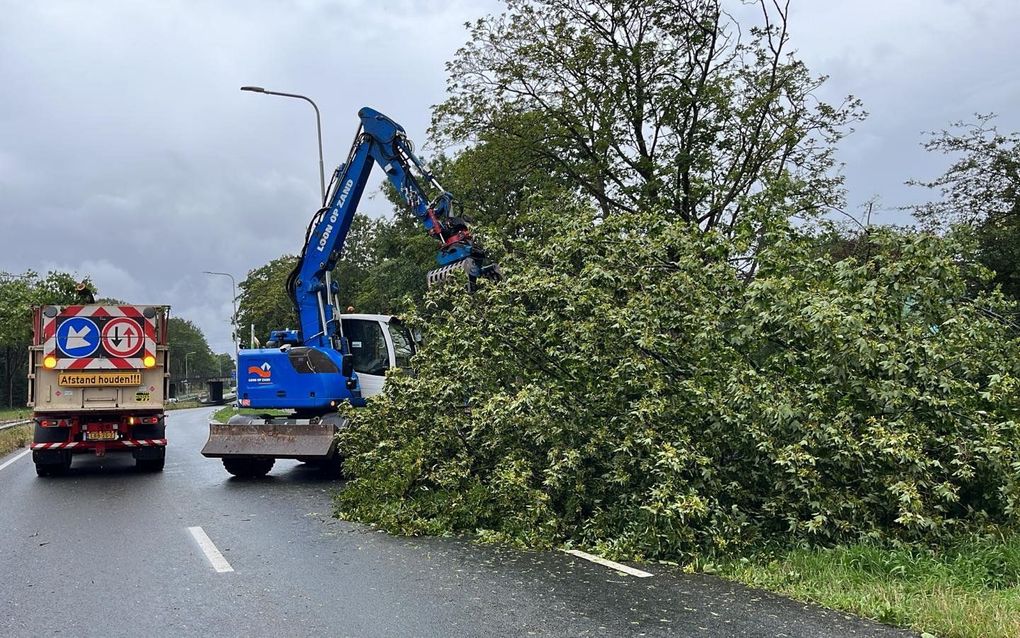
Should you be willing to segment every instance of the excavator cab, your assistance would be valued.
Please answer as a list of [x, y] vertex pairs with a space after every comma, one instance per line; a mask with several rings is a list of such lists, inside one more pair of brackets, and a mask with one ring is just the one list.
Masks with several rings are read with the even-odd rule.
[[385, 381], [386, 372], [391, 369], [410, 369], [410, 358], [415, 354], [415, 343], [407, 327], [396, 318], [383, 315], [363, 314], [345, 314], [341, 316], [342, 331], [351, 353], [353, 368], [360, 383], [361, 395], [366, 398], [381, 392]]

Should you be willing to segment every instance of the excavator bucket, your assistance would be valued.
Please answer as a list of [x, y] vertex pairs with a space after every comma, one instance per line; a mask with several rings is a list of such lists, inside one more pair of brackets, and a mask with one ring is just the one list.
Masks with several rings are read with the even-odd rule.
[[335, 455], [337, 424], [326, 421], [264, 418], [236, 415], [227, 423], [211, 422], [208, 440], [201, 452], [203, 456], [212, 458], [255, 457], [268, 458], [288, 458], [309, 461], [326, 460]]

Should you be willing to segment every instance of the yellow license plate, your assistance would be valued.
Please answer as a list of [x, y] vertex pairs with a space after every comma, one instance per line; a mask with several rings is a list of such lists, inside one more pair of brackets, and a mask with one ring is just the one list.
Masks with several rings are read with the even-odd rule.
[[111, 430], [112, 431], [103, 431], [87, 432], [85, 433], [87, 441], [107, 441], [116, 439], [116, 432]]

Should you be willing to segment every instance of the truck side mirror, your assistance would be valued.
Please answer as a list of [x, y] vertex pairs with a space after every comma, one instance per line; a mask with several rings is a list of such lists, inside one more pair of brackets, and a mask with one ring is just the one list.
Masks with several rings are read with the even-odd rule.
[[344, 377], [350, 378], [354, 374], [353, 363], [353, 356], [350, 354], [343, 354], [342, 357], [341, 373], [342, 373]]

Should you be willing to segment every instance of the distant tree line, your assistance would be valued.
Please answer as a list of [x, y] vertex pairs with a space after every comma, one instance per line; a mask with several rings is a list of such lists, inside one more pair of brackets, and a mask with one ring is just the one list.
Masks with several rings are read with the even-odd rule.
[[51, 271], [44, 276], [30, 270], [20, 274], [0, 272], [0, 381], [0, 406], [24, 406], [27, 399], [27, 376], [28, 350], [31, 340], [31, 307], [44, 304], [72, 304], [78, 299], [76, 290], [77, 282], [74, 276], [68, 273]]

